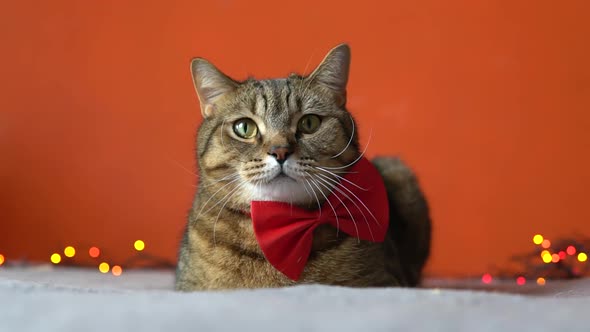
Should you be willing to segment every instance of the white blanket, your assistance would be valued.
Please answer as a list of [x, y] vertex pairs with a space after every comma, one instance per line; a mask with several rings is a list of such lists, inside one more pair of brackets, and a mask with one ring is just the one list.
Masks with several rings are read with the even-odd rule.
[[[523, 295], [500, 292], [436, 288], [416, 289], [389, 288], [385, 289], [356, 289], [312, 285], [280, 289], [248, 290], [216, 292], [177, 293], [172, 290], [173, 274], [169, 271], [124, 271], [123, 276], [102, 275], [97, 270], [56, 268], [14, 268], [0, 267], [0, 332], [32, 331], [37, 332], [98, 331], [129, 331], [133, 332], [166, 331], [397, 331], [590, 331], [590, 279], [557, 283], [551, 288], [550, 281], [544, 289], [532, 284], [523, 288], [507, 287], [530, 294]], [[445, 286], [478, 285], [471, 280], [453, 284], [431, 281], [431, 285]]]

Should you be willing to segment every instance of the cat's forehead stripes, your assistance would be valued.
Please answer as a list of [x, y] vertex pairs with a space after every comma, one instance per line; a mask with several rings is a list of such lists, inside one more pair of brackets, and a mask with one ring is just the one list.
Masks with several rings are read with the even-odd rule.
[[298, 111], [293, 100], [294, 96], [293, 87], [287, 79], [272, 79], [256, 81], [256, 99], [255, 113], [262, 118], [266, 119], [267, 125], [274, 129], [279, 129], [289, 126], [292, 114]]

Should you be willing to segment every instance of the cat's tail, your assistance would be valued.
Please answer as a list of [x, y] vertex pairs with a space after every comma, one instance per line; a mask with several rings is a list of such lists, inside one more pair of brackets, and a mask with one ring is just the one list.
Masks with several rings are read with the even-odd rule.
[[410, 286], [420, 285], [423, 268], [430, 254], [431, 230], [431, 223], [428, 203], [419, 185], [417, 178], [410, 168], [399, 158], [391, 157], [376, 157], [372, 161], [384, 179], [390, 205], [390, 227], [387, 236], [392, 239], [398, 252], [405, 277]]

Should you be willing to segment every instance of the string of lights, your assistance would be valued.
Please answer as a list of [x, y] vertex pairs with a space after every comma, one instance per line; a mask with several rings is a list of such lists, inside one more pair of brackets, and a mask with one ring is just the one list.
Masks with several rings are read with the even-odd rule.
[[496, 268], [494, 273], [485, 273], [481, 278], [482, 283], [487, 284], [493, 283], [494, 279], [512, 279], [520, 286], [524, 285], [528, 282], [536, 282], [537, 285], [544, 286], [549, 280], [572, 279], [584, 277], [590, 275], [590, 264], [588, 264], [588, 249], [590, 249], [590, 238], [576, 237], [560, 239], [552, 241], [539, 234], [532, 236], [532, 241], [535, 246], [533, 250], [524, 254], [518, 254], [511, 257], [513, 268]]
[[[113, 276], [120, 277], [123, 273], [123, 268], [172, 268], [175, 266], [173, 262], [150, 254], [145, 252], [146, 245], [143, 240], [137, 240], [133, 242], [133, 248], [136, 253], [121, 264], [113, 264], [107, 255], [101, 249], [96, 246], [78, 245], [78, 249], [84, 248], [88, 248], [87, 251], [83, 250], [78, 250], [73, 246], [66, 246], [63, 250], [54, 252], [49, 255], [49, 260], [53, 265], [76, 266], [82, 266], [76, 259], [83, 255], [88, 255], [96, 265], [99, 272], [106, 275], [110, 272]], [[4, 255], [0, 254], [0, 266], [9, 263]]]
[[[481, 276], [481, 282], [485, 284], [493, 284], [495, 279], [504, 280], [512, 280], [520, 286], [533, 282], [540, 286], [544, 286], [549, 280], [568, 279], [579, 278], [590, 275], [590, 264], [588, 264], [588, 254], [590, 247], [590, 238], [568, 238], [551, 241], [539, 234], [532, 236], [532, 241], [535, 246], [531, 252], [515, 255], [510, 260], [517, 265], [510, 268], [493, 268], [494, 271], [486, 273]], [[73, 246], [67, 246], [58, 252], [54, 252], [49, 255], [49, 260], [53, 265], [81, 266], [76, 262], [75, 257], [87, 254], [95, 263], [99, 272], [105, 274], [110, 273], [117, 277], [122, 276], [124, 268], [155, 268], [174, 269], [175, 263], [145, 252], [146, 244], [142, 239], [133, 242], [134, 255], [130, 256], [126, 261], [120, 264], [113, 264], [105, 252], [96, 246], [78, 245], [80, 252]], [[8, 263], [7, 258], [0, 253], [0, 267]], [[85, 253], [81, 248], [88, 248]]]

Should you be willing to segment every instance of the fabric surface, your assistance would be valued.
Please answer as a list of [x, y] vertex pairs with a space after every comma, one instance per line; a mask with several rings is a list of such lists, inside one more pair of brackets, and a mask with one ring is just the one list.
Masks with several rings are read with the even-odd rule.
[[[97, 270], [42, 267], [38, 268], [14, 268], [0, 267], [0, 331], [142, 331], [425, 331], [590, 331], [590, 324], [586, 316], [590, 305], [590, 279], [562, 282], [550, 282], [544, 287], [529, 285], [517, 287], [511, 283], [499, 284], [492, 291], [445, 289], [481, 286], [477, 281], [469, 280], [449, 281], [429, 280], [426, 286], [438, 288], [416, 289], [393, 288], [381, 289], [356, 289], [313, 285], [279, 289], [245, 290], [217, 292], [180, 293], [172, 291], [173, 271], [125, 271], [121, 277], [100, 274]], [[525, 294], [510, 294], [516, 290]]]

